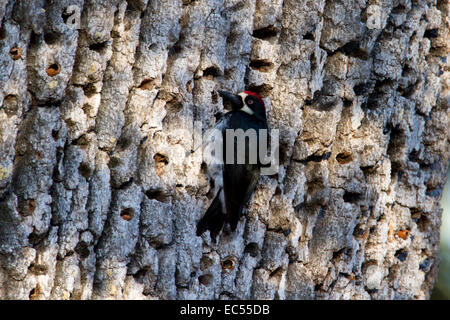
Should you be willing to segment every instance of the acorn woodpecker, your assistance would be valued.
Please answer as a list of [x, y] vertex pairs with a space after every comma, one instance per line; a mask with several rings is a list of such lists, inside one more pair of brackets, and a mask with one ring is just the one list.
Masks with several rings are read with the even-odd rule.
[[[213, 173], [216, 193], [214, 199], [203, 217], [198, 223], [196, 232], [198, 236], [209, 229], [213, 242], [222, 229], [225, 222], [229, 223], [231, 231], [235, 231], [245, 206], [250, 199], [255, 189], [260, 174], [261, 162], [259, 156], [259, 140], [262, 139], [261, 129], [265, 129], [267, 133], [268, 127], [264, 102], [258, 94], [250, 91], [245, 91], [236, 95], [220, 90], [218, 92], [223, 99], [225, 105], [231, 106], [231, 110], [223, 115], [215, 127], [221, 133], [222, 161], [219, 172]], [[246, 133], [241, 140], [235, 135], [238, 131]], [[249, 131], [255, 133], [256, 141], [251, 139], [251, 134], [247, 135]], [[264, 137], [269, 137], [266, 133]]]

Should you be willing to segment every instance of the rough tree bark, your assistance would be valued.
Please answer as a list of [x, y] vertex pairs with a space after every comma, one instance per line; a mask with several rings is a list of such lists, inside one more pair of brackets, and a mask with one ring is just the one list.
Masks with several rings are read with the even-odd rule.
[[[181, 298], [204, 299], [428, 299], [436, 276], [441, 209], [439, 205], [449, 157], [449, 72], [446, 58], [449, 52], [449, 2], [428, 0], [272, 0], [0, 0], [0, 299], [86, 299], [103, 298], [172, 299]], [[277, 175], [262, 177], [249, 208], [234, 234], [224, 231], [215, 245], [207, 235], [196, 237], [195, 226], [211, 200], [211, 188], [198, 152], [192, 154], [194, 121], [199, 121], [209, 129], [224, 106], [214, 90], [223, 89], [238, 92], [248, 87], [264, 96], [271, 127], [280, 129], [280, 169]]]

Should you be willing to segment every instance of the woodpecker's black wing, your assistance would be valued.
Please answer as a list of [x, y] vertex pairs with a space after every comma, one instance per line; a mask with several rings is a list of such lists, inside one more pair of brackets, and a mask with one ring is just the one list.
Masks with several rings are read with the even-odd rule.
[[257, 165], [237, 164], [225, 164], [223, 173], [225, 202], [226, 206], [226, 219], [230, 226], [233, 232], [236, 228], [244, 207], [253, 193], [259, 177], [260, 171], [259, 167]]
[[[225, 163], [223, 169], [223, 183], [226, 212], [226, 219], [230, 226], [233, 232], [236, 228], [244, 207], [247, 203], [253, 193], [260, 175], [260, 163], [252, 164], [249, 163], [249, 146], [250, 140], [246, 140], [245, 144], [246, 154], [244, 164], [237, 164], [237, 149], [235, 141], [234, 164], [229, 164]], [[249, 129], [267, 129], [267, 122], [259, 120], [241, 111], [233, 111], [229, 121], [229, 128], [234, 129], [242, 129], [245, 131]], [[224, 159], [227, 159], [226, 145], [227, 145], [225, 132], [223, 135], [223, 148]]]
[[222, 190], [218, 190], [217, 194], [211, 204], [202, 218], [198, 223], [196, 233], [198, 237], [207, 230], [210, 230], [211, 237], [214, 241], [216, 237], [222, 229], [226, 216], [222, 209], [221, 196]]

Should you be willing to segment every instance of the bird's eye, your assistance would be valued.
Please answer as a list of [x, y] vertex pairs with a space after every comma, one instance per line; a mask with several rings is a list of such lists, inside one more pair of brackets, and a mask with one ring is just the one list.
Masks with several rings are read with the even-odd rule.
[[253, 105], [253, 100], [248, 100], [247, 104], [251, 105], [252, 103]]

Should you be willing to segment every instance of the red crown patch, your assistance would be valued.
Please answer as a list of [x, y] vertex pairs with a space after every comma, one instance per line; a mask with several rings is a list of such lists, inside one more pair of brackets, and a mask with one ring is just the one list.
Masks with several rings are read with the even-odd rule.
[[256, 93], [251, 91], [244, 91], [245, 94], [250, 95], [258, 99], [258, 100], [262, 105], [265, 109], [265, 105], [264, 102], [260, 96]]

